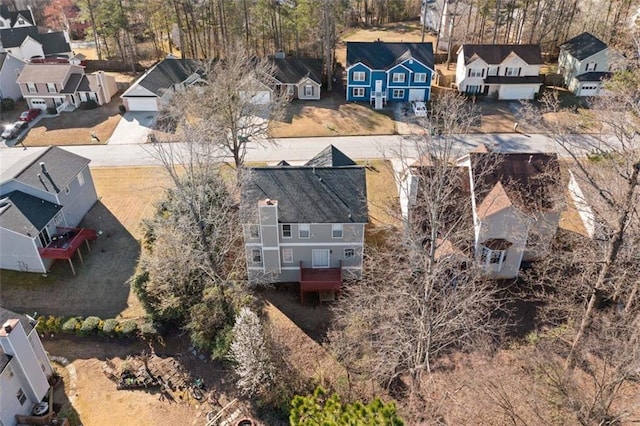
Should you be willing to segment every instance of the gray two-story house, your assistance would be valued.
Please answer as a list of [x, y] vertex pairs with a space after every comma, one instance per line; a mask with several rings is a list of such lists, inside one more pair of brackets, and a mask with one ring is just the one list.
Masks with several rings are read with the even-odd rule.
[[98, 199], [91, 174], [88, 165], [90, 160], [57, 147], [50, 147], [43, 151], [37, 151], [3, 170], [0, 176], [0, 268], [29, 272], [46, 273], [56, 259], [68, 260], [73, 271], [71, 260], [83, 242], [97, 238], [94, 230], [75, 228]]
[[318, 291], [331, 296], [337, 292], [344, 277], [357, 278], [361, 277], [365, 226], [368, 221], [365, 169], [354, 162], [335, 147], [329, 146], [314, 158], [302, 166], [290, 166], [283, 162], [278, 166], [248, 168], [243, 178], [240, 214], [244, 237], [249, 281], [253, 283], [299, 282], [301, 294]]
[[611, 67], [610, 63], [612, 52], [606, 44], [588, 32], [584, 32], [560, 45], [560, 52], [558, 60], [558, 73], [562, 75], [565, 86], [577, 96], [598, 96], [602, 89], [602, 80], [609, 76]]

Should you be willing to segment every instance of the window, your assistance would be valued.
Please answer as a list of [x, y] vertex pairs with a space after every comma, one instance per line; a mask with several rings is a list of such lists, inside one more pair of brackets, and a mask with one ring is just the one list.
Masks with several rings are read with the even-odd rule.
[[24, 25], [25, 23], [24, 19], [18, 19], [17, 22], [18, 25]]
[[364, 82], [365, 80], [365, 72], [359, 71], [354, 71], [352, 74], [352, 80], [358, 82]]
[[487, 76], [497, 76], [498, 74], [499, 67], [494, 66], [490, 66], [488, 70]]
[[85, 181], [83, 173], [85, 171], [81, 171], [77, 176], [79, 186], [82, 187], [84, 185]]
[[24, 404], [26, 400], [26, 396], [22, 389], [20, 388], [16, 394], [17, 398], [21, 405], [25, 405]]
[[363, 88], [353, 88], [352, 91], [352, 96], [355, 97], [364, 97], [365, 95], [365, 89]]
[[285, 263], [293, 263], [293, 249], [291, 248], [283, 248], [282, 251], [282, 262]]
[[28, 83], [30, 82], [26, 83], [27, 87], [29, 93], [37, 93], [37, 89], [35, 83]]
[[344, 258], [347, 259], [355, 257], [355, 249], [351, 248], [347, 248], [345, 249], [344, 250]]
[[310, 236], [310, 225], [308, 224], [300, 224], [299, 227], [299, 238], [309, 238]]
[[343, 238], [343, 225], [341, 224], [332, 224], [332, 238]]
[[47, 247], [51, 240], [48, 230], [45, 227], [39, 234], [39, 240], [41, 244], [42, 247]]
[[493, 250], [483, 246], [482, 248], [481, 261], [485, 266], [496, 265], [498, 270], [500, 270], [504, 261], [506, 257], [506, 250]]
[[312, 268], [328, 268], [330, 265], [330, 251], [327, 249], [312, 249]]
[[283, 224], [282, 227], [282, 237], [285, 238], [292, 238], [291, 224]]
[[467, 88], [466, 93], [471, 94], [481, 93], [481, 86], [479, 85], [467, 85]]
[[427, 74], [425, 73], [418, 73], [414, 74], [414, 82], [419, 83], [425, 83], [426, 81]]
[[292, 85], [288, 85], [286, 91], [288, 95], [293, 95], [294, 93], [294, 86]]
[[392, 81], [395, 83], [404, 83], [405, 81], [405, 74], [403, 73], [393, 73], [392, 77]]
[[394, 89], [392, 93], [392, 97], [395, 99], [400, 99], [404, 98], [404, 89]]
[[509, 67], [507, 67], [505, 72], [505, 76], [519, 76], [521, 68]]
[[586, 64], [586, 71], [595, 71], [597, 67], [597, 63], [595, 62], [590, 62]]
[[56, 87], [55, 83], [47, 83], [47, 89], [49, 93], [57, 93]]
[[257, 225], [249, 225], [249, 230], [250, 238], [252, 239], [256, 239], [260, 238], [259, 230], [259, 226]]
[[482, 77], [484, 73], [482, 69], [470, 69], [469, 72], [469, 77]]
[[252, 263], [257, 264], [262, 262], [262, 253], [261, 249], [259, 249], [254, 248], [251, 252], [251, 257]]
[[304, 90], [304, 95], [307, 96], [313, 96], [313, 86], [311, 85], [305, 85]]

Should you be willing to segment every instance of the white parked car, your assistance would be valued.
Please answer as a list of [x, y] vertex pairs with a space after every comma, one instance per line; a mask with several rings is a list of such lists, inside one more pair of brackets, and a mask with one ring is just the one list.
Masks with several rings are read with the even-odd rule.
[[412, 107], [413, 111], [416, 116], [426, 116], [427, 114], [427, 109], [425, 103], [420, 101], [416, 101], [412, 102]]

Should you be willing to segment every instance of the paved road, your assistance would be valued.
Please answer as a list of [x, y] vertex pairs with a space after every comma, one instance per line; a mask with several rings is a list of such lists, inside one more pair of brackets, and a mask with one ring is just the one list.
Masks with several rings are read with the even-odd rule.
[[[276, 146], [261, 147], [252, 145], [246, 157], [246, 161], [277, 162], [284, 159], [290, 162], [304, 161], [309, 159], [331, 143], [353, 159], [397, 158], [399, 149], [403, 149], [407, 157], [416, 157], [416, 152], [403, 136], [352, 136], [346, 137], [299, 138], [278, 139]], [[541, 134], [525, 135], [517, 134], [469, 134], [456, 137], [455, 147], [456, 153], [461, 155], [475, 148], [478, 144], [482, 143], [499, 152], [556, 152], [561, 156], [566, 156], [566, 152], [559, 149], [551, 138]], [[130, 144], [109, 144], [101, 145], [68, 146], [63, 148], [91, 159], [91, 167], [116, 166], [139, 166], [156, 165], [160, 163], [153, 155], [152, 145]], [[18, 147], [0, 149], [0, 165], [3, 169], [19, 158], [43, 148], [24, 148]], [[574, 135], [577, 144], [585, 147], [592, 142], [587, 135]]]

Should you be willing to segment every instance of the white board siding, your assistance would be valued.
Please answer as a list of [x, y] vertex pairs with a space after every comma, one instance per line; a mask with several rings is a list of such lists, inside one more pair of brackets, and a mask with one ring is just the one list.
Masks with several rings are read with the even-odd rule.
[[127, 104], [127, 109], [130, 111], [158, 111], [158, 101], [157, 97], [128, 97], [124, 98]]

